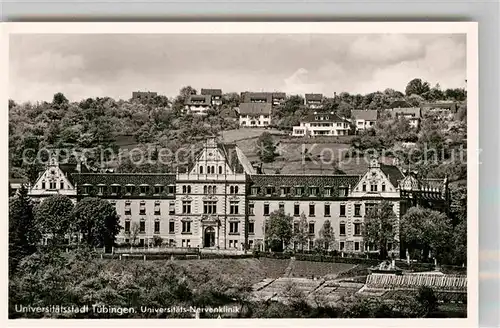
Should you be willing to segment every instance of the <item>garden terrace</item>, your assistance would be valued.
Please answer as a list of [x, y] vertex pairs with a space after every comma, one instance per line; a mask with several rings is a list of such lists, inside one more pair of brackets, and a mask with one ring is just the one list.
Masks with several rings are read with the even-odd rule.
[[319, 277], [323, 277], [329, 275], [336, 275], [341, 272], [346, 271], [354, 267], [354, 265], [345, 263], [320, 262], [298, 261], [294, 261], [291, 265], [290, 277], [303, 277], [308, 278]]
[[285, 274], [286, 268], [288, 267], [290, 260], [288, 259], [274, 259], [261, 257], [259, 260], [261, 265], [261, 266], [265, 272], [265, 276], [268, 278], [273, 278], [275, 279], [281, 277]]
[[368, 276], [366, 285], [370, 288], [402, 288], [417, 289], [422, 286], [430, 287], [438, 291], [446, 291], [450, 290], [455, 291], [467, 291], [467, 278], [463, 276], [439, 275], [421, 274], [391, 275], [373, 274]]

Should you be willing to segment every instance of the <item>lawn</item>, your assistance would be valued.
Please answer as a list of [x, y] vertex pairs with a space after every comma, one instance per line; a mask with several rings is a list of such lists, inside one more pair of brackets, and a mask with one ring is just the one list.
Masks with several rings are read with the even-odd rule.
[[315, 262], [303, 261], [295, 261], [292, 265], [292, 269], [290, 273], [290, 277], [299, 277], [306, 278], [321, 277], [335, 275], [339, 274], [340, 272], [344, 272], [354, 267], [356, 265], [344, 263]]

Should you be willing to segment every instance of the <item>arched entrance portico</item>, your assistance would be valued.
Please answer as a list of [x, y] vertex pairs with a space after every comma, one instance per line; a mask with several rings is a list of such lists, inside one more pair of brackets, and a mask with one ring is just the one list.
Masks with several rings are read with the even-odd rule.
[[204, 233], [204, 238], [203, 247], [214, 247], [215, 245], [215, 231], [214, 227], [210, 226], [208, 227], [206, 227]]

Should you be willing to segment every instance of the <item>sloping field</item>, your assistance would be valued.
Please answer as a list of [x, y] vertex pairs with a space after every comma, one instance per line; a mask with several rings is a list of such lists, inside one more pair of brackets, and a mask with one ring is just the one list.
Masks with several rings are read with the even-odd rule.
[[273, 278], [275, 279], [281, 277], [285, 274], [285, 271], [291, 261], [288, 259], [277, 259], [265, 258], [261, 258], [258, 260], [260, 263], [260, 267], [264, 272], [266, 278]]
[[240, 128], [242, 129], [237, 129], [222, 131], [221, 135], [224, 142], [234, 142], [242, 140], [254, 138], [258, 138], [262, 133], [267, 132], [274, 135], [284, 135], [285, 133], [281, 131], [275, 129], [253, 128]]
[[323, 277], [329, 275], [337, 275], [338, 273], [346, 271], [354, 267], [356, 265], [344, 263], [316, 262], [304, 261], [293, 261], [292, 268], [290, 273], [290, 277], [297, 277], [312, 278]]

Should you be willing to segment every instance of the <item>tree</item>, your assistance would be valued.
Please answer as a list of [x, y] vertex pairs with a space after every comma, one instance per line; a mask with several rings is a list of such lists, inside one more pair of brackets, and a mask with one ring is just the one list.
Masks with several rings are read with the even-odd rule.
[[273, 141], [271, 134], [268, 132], [263, 132], [257, 141], [257, 153], [259, 156], [262, 162], [267, 163], [273, 162], [276, 156], [276, 148]]
[[15, 107], [17, 106], [17, 104], [14, 100], [10, 99], [9, 100], [8, 105], [8, 109], [10, 110]]
[[430, 91], [430, 86], [428, 82], [424, 82], [419, 78], [415, 78], [408, 83], [405, 90], [405, 94], [408, 96], [415, 94], [416, 95], [422, 95]]
[[281, 209], [271, 213], [265, 225], [265, 240], [270, 246], [271, 250], [281, 250], [289, 245], [290, 241], [292, 237], [292, 224], [293, 218], [290, 216], [285, 214], [283, 210]]
[[394, 243], [396, 233], [394, 228], [397, 220], [396, 216], [393, 210], [393, 204], [387, 201], [383, 201], [379, 204], [375, 205], [372, 209], [367, 212], [364, 223], [364, 228], [362, 232], [365, 243], [373, 244], [378, 247], [379, 253], [381, 259], [386, 259], [388, 255], [387, 246], [388, 243]]
[[52, 239], [52, 242], [57, 245], [63, 242], [65, 238], [71, 231], [72, 220], [71, 215], [74, 207], [72, 202], [66, 195], [54, 195], [42, 201], [35, 209], [35, 218], [39, 231], [46, 236]]
[[427, 316], [437, 309], [438, 305], [438, 301], [432, 288], [425, 286], [421, 286], [418, 291], [418, 295], [416, 296], [416, 300], [420, 306], [422, 315], [425, 317]]
[[323, 225], [319, 232], [319, 236], [320, 238], [318, 241], [320, 248], [324, 248], [324, 250], [329, 250], [330, 246], [333, 245], [335, 238], [334, 234], [334, 230], [331, 224], [330, 220], [325, 220]]
[[307, 219], [304, 212], [302, 212], [300, 216], [300, 218], [298, 222], [294, 223], [293, 233], [292, 238], [292, 242], [300, 246], [300, 250], [302, 251], [304, 250], [304, 246], [307, 242], [309, 238], [308, 229], [308, 224]]
[[451, 223], [444, 213], [439, 212], [419, 207], [412, 207], [407, 212], [400, 220], [400, 237], [405, 246], [408, 250], [411, 257], [417, 257], [420, 253], [423, 259], [427, 259], [430, 251], [433, 255], [437, 260], [443, 260], [449, 251], [449, 242], [452, 235], [452, 228]]
[[36, 224], [33, 212], [33, 206], [27, 194], [27, 190], [23, 185], [16, 196], [10, 198], [9, 203], [9, 271], [13, 272], [22, 258], [35, 252], [36, 250], [36, 245], [40, 240], [40, 234]]
[[89, 246], [109, 248], [114, 245], [115, 239], [121, 228], [119, 222], [119, 218], [114, 207], [108, 201], [97, 198], [87, 197], [78, 202], [74, 209], [73, 214], [74, 221], [78, 231], [83, 235], [83, 239]]

